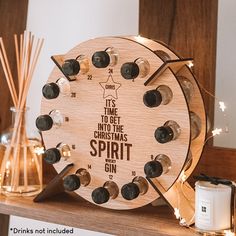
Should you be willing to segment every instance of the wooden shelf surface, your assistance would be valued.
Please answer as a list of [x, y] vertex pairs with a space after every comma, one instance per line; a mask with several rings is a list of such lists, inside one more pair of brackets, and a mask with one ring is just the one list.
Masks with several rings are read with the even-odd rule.
[[32, 198], [14, 197], [7, 197], [0, 195], [0, 213], [8, 215], [12, 215], [65, 225], [73, 227], [96, 231], [113, 234], [114, 235], [150, 235], [171, 236], [182, 235], [186, 236], [199, 235], [192, 230], [179, 226], [178, 222], [171, 211], [167, 206], [157, 206], [159, 207], [148, 206], [133, 210], [121, 211], [105, 209], [94, 205], [73, 194], [67, 194], [63, 193], [53, 198], [41, 203], [33, 203]]

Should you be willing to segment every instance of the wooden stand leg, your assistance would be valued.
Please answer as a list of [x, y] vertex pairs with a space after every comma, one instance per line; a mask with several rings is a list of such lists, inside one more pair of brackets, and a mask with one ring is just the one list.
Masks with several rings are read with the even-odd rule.
[[0, 235], [3, 236], [8, 236], [9, 222], [9, 215], [6, 215], [0, 214]]
[[65, 191], [63, 185], [63, 178], [71, 169], [74, 166], [72, 162], [71, 164], [68, 164], [53, 180], [47, 185], [45, 189], [34, 198], [34, 202], [40, 202], [45, 200], [46, 199], [54, 196]]

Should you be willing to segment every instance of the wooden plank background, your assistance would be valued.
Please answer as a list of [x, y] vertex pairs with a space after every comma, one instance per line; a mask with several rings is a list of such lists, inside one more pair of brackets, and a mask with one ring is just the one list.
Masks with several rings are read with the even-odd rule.
[[[14, 33], [19, 34], [25, 31], [26, 25], [28, 4], [28, 0], [0, 0], [0, 36], [3, 37], [4, 42], [8, 56], [9, 63], [13, 73], [13, 77], [14, 77], [16, 82], [16, 65], [14, 45], [14, 41], [13, 37]], [[0, 110], [0, 132], [9, 127], [11, 123], [11, 114], [8, 108], [13, 105], [4, 75], [1, 64], [0, 66], [0, 99], [1, 103]]]
[[[142, 36], [162, 41], [171, 47], [181, 56], [187, 58], [191, 57], [194, 58], [194, 64], [193, 71], [197, 78], [199, 83], [206, 89], [214, 94], [215, 84], [216, 47], [217, 17], [217, 0], [146, 0], [140, 0], [139, 29], [141, 37]], [[207, 109], [207, 113], [210, 117], [213, 121], [214, 108], [213, 99], [204, 93], [204, 98]]]

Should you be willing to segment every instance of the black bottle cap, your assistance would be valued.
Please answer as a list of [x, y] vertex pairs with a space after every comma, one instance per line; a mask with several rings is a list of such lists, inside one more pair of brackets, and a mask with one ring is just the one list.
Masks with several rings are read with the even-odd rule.
[[144, 167], [144, 171], [147, 177], [149, 178], [153, 178], [161, 176], [163, 172], [163, 167], [159, 161], [158, 161], [152, 160], [154, 161], [147, 162]]
[[132, 200], [138, 197], [140, 192], [139, 188], [138, 188], [137, 184], [133, 183], [130, 183], [126, 184], [122, 187], [121, 192], [122, 195], [124, 199], [128, 200]]
[[36, 120], [36, 127], [41, 131], [46, 131], [51, 129], [53, 125], [53, 121], [51, 117], [48, 115], [43, 115], [39, 116]]
[[61, 157], [60, 151], [56, 148], [51, 148], [49, 149], [48, 149], [44, 152], [43, 157], [45, 161], [49, 164], [54, 164], [60, 161]]
[[69, 175], [64, 178], [63, 183], [64, 189], [68, 191], [74, 191], [80, 188], [81, 182], [80, 184], [80, 179], [77, 175], [73, 174], [71, 175]]
[[144, 104], [148, 107], [156, 107], [160, 105], [162, 101], [162, 97], [160, 92], [157, 90], [150, 90], [148, 91], [144, 94], [143, 99]]
[[110, 197], [109, 191], [106, 188], [102, 187], [98, 187], [100, 188], [96, 188], [92, 193], [92, 197], [93, 201], [97, 204], [102, 204], [108, 202], [108, 201]]
[[173, 130], [168, 126], [160, 126], [162, 127], [158, 127], [155, 131], [155, 136], [156, 140], [160, 143], [166, 143], [172, 140], [174, 135]]
[[62, 69], [63, 73], [67, 76], [73, 76], [78, 74], [80, 70], [80, 66], [79, 62], [75, 59], [68, 59], [70, 60], [66, 60], [62, 66]]
[[124, 63], [121, 68], [121, 74], [123, 77], [124, 78], [128, 80], [135, 79], [139, 74], [139, 68], [137, 64], [133, 62], [127, 62], [129, 63]]
[[99, 52], [95, 52], [92, 57], [92, 61], [93, 65], [97, 68], [106, 68], [110, 63], [110, 59], [109, 54], [105, 51], [97, 51]]
[[58, 97], [60, 92], [59, 86], [55, 83], [49, 83], [44, 85], [42, 90], [43, 96], [47, 99], [53, 99]]

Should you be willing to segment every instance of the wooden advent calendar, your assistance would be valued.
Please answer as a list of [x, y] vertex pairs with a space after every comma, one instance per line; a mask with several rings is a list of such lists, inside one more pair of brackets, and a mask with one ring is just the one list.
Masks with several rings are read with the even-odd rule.
[[[57, 172], [61, 172], [68, 164], [73, 163], [73, 167], [68, 174], [75, 177], [64, 183], [75, 189], [76, 193], [91, 202], [106, 208], [117, 209], [131, 209], [143, 206], [153, 202], [161, 196], [174, 208], [179, 209], [182, 216], [189, 225], [194, 222], [194, 191], [185, 180], [190, 176], [199, 161], [205, 140], [206, 130], [206, 117], [202, 97], [198, 86], [189, 66], [192, 60], [180, 58], [176, 53], [162, 43], [138, 36], [139, 37], [106, 37], [89, 40], [77, 46], [64, 55], [58, 55], [51, 57], [56, 65], [43, 89], [44, 95], [41, 106], [41, 116], [37, 118], [38, 126], [42, 131], [46, 152], [49, 156], [48, 161], [53, 164]], [[177, 124], [176, 135], [171, 128], [170, 123]], [[168, 92], [169, 96], [165, 104], [163, 97]], [[166, 93], [158, 91], [162, 87], [167, 88]], [[198, 132], [193, 132], [198, 121]], [[167, 158], [160, 164], [159, 157]], [[76, 175], [79, 180], [76, 186]], [[168, 165], [166, 170], [162, 164]], [[158, 138], [168, 138], [162, 141]], [[193, 114], [198, 118], [194, 120]], [[165, 132], [159, 133], [163, 128]]]

